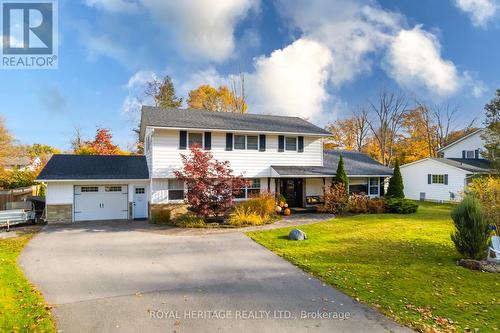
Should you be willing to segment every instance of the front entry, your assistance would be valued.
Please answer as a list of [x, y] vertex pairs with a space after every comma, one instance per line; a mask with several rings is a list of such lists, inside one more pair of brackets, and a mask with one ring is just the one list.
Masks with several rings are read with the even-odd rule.
[[145, 187], [134, 187], [134, 192], [133, 211], [133, 215], [134, 219], [143, 219], [147, 218], [147, 213], [148, 209], [147, 204], [148, 203], [147, 198]]
[[285, 198], [290, 208], [291, 207], [303, 207], [303, 179], [295, 178], [286, 178], [281, 180], [281, 185], [280, 192]]

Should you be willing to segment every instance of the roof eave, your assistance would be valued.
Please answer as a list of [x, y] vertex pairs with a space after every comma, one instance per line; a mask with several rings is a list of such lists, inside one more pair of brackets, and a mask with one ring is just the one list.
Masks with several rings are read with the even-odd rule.
[[[217, 131], [235, 133], [253, 133], [276, 134], [283, 134], [294, 135], [309, 136], [326, 137], [330, 137], [333, 135], [326, 133], [322, 133], [300, 132], [296, 132], [274, 131], [267, 131], [245, 130], [224, 129], [218, 128], [212, 128], [180, 127], [161, 126], [155, 125], [147, 125], [146, 128], [159, 129], [181, 130], [194, 131]], [[142, 129], [141, 127], [141, 134], [143, 137]]]

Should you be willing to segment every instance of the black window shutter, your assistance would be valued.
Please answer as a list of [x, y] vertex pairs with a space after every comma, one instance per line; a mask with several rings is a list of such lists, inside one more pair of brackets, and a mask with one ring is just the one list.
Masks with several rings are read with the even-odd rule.
[[205, 132], [204, 135], [204, 149], [207, 150], [211, 150], [211, 132]]
[[266, 151], [266, 135], [259, 135], [259, 151]]
[[445, 174], [444, 177], [444, 184], [447, 185], [448, 185], [448, 174]]
[[466, 157], [466, 152], [464, 149], [462, 152], [462, 158], [465, 159]]
[[475, 151], [475, 159], [479, 159], [479, 151], [477, 148]]
[[303, 152], [304, 150], [304, 137], [302, 136], [298, 136], [298, 152]]
[[187, 147], [187, 131], [180, 131], [179, 134], [179, 149], [186, 149]]
[[226, 151], [232, 151], [233, 149], [233, 134], [231, 133], [226, 133]]
[[285, 139], [284, 136], [280, 136], [282, 135], [278, 136], [278, 152], [284, 152], [284, 143]]
[[430, 174], [427, 175], [428, 177], [427, 176], [428, 180], [428, 184], [431, 184], [432, 179], [432, 175]]

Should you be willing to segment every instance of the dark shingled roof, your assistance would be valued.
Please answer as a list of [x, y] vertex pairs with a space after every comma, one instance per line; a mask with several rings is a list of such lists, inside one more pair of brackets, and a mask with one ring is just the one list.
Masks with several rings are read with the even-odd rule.
[[245, 114], [221, 112], [215, 112], [203, 110], [166, 108], [143, 106], [141, 118], [141, 139], [143, 139], [146, 126], [151, 126], [177, 128], [188, 128], [222, 130], [274, 132], [281, 133], [294, 133], [320, 135], [324, 136], [332, 134], [329, 132], [300, 118], [296, 117], [276, 116], [256, 114]]
[[451, 158], [434, 158], [434, 160], [471, 172], [476, 173], [488, 173], [492, 172], [493, 168], [491, 162], [485, 159], [473, 159]]
[[67, 180], [71, 179], [82, 180], [141, 179], [149, 179], [149, 172], [145, 156], [132, 156], [110, 155], [103, 156], [89, 155], [72, 155], [56, 154], [51, 158], [38, 176], [37, 180]]
[[335, 175], [339, 159], [340, 154], [342, 154], [344, 162], [345, 169], [348, 176], [392, 176], [393, 172], [392, 169], [381, 164], [363, 153], [355, 151], [331, 150], [324, 150], [324, 167], [310, 166], [271, 166], [279, 175], [314, 176]]

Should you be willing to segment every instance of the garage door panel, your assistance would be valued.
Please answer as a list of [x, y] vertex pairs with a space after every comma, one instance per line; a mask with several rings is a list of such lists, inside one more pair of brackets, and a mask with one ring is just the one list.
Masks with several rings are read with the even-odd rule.
[[114, 219], [128, 219], [128, 185], [90, 185], [88, 186], [75, 186], [75, 221], [107, 220]]

